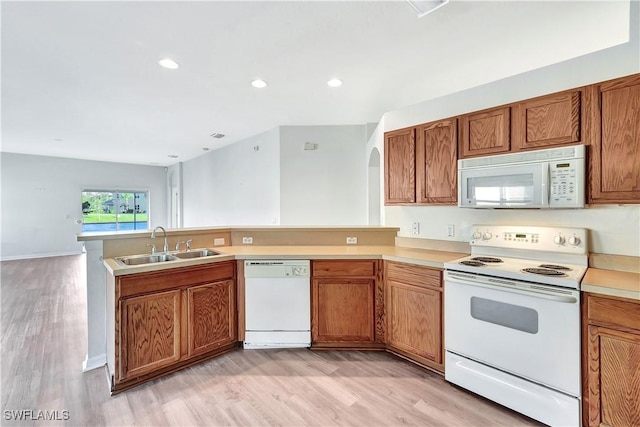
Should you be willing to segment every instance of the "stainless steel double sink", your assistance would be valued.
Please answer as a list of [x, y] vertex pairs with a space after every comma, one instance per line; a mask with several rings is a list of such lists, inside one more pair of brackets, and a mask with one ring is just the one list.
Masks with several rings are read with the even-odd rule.
[[225, 255], [219, 252], [207, 248], [203, 249], [197, 249], [184, 252], [174, 252], [158, 254], [133, 255], [129, 256], [116, 257], [115, 260], [122, 265], [127, 266], [132, 266], [158, 263], [181, 260]]

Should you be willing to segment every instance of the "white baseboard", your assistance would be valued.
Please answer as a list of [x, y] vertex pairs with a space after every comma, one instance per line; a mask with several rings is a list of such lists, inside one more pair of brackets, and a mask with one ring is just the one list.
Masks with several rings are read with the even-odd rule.
[[97, 368], [103, 367], [107, 362], [106, 353], [92, 357], [88, 359], [88, 354], [83, 362], [83, 373]]
[[26, 259], [30, 259], [43, 258], [64, 256], [77, 255], [81, 255], [85, 252], [82, 250], [78, 251], [49, 253], [35, 254], [29, 254], [9, 256], [4, 256], [0, 257], [0, 261], [22, 260]]

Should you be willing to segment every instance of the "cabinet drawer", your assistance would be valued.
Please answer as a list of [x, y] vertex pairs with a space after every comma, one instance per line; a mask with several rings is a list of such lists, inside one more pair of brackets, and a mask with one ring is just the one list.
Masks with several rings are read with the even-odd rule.
[[312, 266], [313, 273], [311, 274], [315, 277], [341, 277], [348, 276], [371, 277], [376, 275], [376, 260], [332, 260], [330, 261], [313, 261]]
[[150, 273], [143, 273], [117, 277], [117, 284], [119, 288], [121, 298], [124, 297], [171, 289], [179, 288], [196, 284], [234, 278], [235, 267], [233, 262], [223, 262], [210, 265], [196, 266], [158, 271]]
[[590, 294], [586, 294], [586, 305], [587, 315], [589, 323], [594, 323], [611, 325], [638, 330], [640, 331], [640, 302], [635, 302], [631, 300], [626, 300], [603, 297]]
[[385, 264], [385, 280], [390, 280], [399, 282], [408, 283], [419, 286], [442, 287], [441, 270], [415, 265], [403, 263], [391, 262], [387, 261]]

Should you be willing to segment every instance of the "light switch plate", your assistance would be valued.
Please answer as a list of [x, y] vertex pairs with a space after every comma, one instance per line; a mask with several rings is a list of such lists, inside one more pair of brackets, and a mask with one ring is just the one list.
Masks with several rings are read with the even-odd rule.
[[419, 235], [420, 231], [420, 224], [419, 222], [416, 222], [412, 223], [412, 234], [415, 235]]
[[221, 246], [225, 245], [225, 238], [215, 238], [214, 241], [214, 246]]

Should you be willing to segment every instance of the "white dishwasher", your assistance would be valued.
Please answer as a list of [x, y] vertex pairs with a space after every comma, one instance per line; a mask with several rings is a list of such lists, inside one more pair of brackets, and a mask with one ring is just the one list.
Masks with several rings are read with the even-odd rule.
[[311, 343], [310, 324], [310, 260], [247, 260], [244, 264], [245, 286], [245, 333], [244, 348], [249, 349], [280, 348], [309, 347]]

